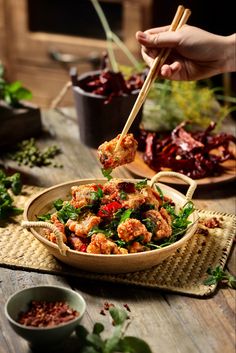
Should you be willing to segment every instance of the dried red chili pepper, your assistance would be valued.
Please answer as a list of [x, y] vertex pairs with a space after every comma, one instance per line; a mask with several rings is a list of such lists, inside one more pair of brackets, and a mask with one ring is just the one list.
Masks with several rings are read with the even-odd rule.
[[114, 213], [118, 211], [118, 209], [122, 208], [122, 206], [119, 202], [115, 201], [112, 202], [101, 206], [98, 212], [98, 216], [101, 217], [112, 217]]
[[[229, 145], [231, 141], [236, 143], [236, 139], [233, 135], [224, 133], [212, 134], [216, 124], [212, 122], [205, 131], [188, 132], [183, 128], [187, 123], [183, 123], [178, 126], [171, 132], [164, 133], [148, 132], [142, 129], [140, 136], [140, 145], [145, 152], [143, 156], [144, 161], [155, 171], [160, 171], [166, 168], [189, 176], [195, 179], [218, 175], [222, 174], [224, 170], [221, 164], [222, 163], [229, 159], [235, 159], [229, 149]], [[220, 148], [220, 154], [213, 154], [212, 150]]]

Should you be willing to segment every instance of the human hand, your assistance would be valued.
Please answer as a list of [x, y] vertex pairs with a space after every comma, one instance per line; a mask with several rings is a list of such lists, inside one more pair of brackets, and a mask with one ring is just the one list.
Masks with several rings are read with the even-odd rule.
[[136, 33], [136, 38], [142, 46], [142, 54], [145, 61], [150, 67], [161, 48], [170, 48], [171, 52], [165, 64], [161, 67], [160, 74], [161, 77], [173, 80], [197, 80], [207, 78], [220, 73], [236, 71], [236, 60], [235, 56], [236, 46], [236, 35], [225, 36], [216, 35], [196, 27], [185, 25], [177, 31], [169, 31], [169, 26], [150, 29], [144, 32], [140, 31]]

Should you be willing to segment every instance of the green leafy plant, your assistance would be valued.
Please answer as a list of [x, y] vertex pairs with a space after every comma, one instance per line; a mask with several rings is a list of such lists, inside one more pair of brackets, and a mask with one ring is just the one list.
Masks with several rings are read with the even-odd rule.
[[[10, 176], [7, 176], [1, 169], [0, 171], [0, 220], [5, 220], [12, 216], [20, 214], [23, 212], [23, 209], [18, 208], [14, 206], [14, 202], [13, 195], [17, 195], [20, 194], [22, 188], [21, 177], [19, 173], [16, 173]], [[11, 192], [12, 194], [9, 193]]]
[[23, 100], [27, 100], [32, 98], [32, 94], [29, 90], [22, 86], [21, 82], [17, 81], [10, 83], [7, 82], [4, 78], [4, 68], [0, 61], [0, 100], [2, 100], [10, 106], [14, 108], [17, 108], [21, 106], [21, 101]]
[[112, 71], [117, 72], [121, 69], [120, 68], [115, 58], [115, 56], [113, 48], [113, 44], [117, 45], [130, 61], [133, 67], [138, 71], [142, 71], [143, 68], [141, 64], [137, 61], [133, 55], [125, 45], [120, 39], [111, 29], [103, 11], [101, 6], [97, 0], [90, 0], [99, 18], [105, 33], [107, 42], [107, 50], [112, 70]]
[[[144, 129], [152, 131], [169, 131], [173, 129], [183, 121], [189, 121], [192, 126], [206, 128], [212, 120], [217, 122], [216, 131], [220, 129], [222, 122], [232, 111], [236, 109], [236, 106], [223, 105], [218, 102], [216, 93], [216, 89], [210, 88], [208, 83], [208, 85], [194, 81], [176, 81], [162, 80], [164, 81], [155, 82], [152, 87], [148, 96], [148, 98], [144, 105], [143, 118], [143, 125]], [[236, 99], [231, 98], [231, 103], [236, 103]], [[224, 97], [220, 95], [220, 99], [224, 99]]]
[[234, 276], [227, 272], [223, 270], [223, 268], [219, 265], [214, 268], [215, 269], [209, 268], [208, 267], [207, 274], [209, 275], [207, 279], [204, 282], [205, 285], [212, 285], [220, 283], [225, 283], [232, 288], [236, 289], [236, 279]]
[[139, 338], [125, 335], [127, 329], [131, 321], [128, 314], [126, 310], [122, 309], [113, 306], [109, 308], [109, 313], [111, 317], [113, 326], [113, 330], [110, 336], [105, 338], [102, 335], [105, 329], [103, 324], [99, 322], [94, 324], [93, 330], [90, 334], [84, 326], [78, 326], [76, 330], [77, 334], [79, 338], [80, 346], [79, 352], [84, 353], [119, 353], [152, 353], [150, 348], [148, 344], [143, 340]]

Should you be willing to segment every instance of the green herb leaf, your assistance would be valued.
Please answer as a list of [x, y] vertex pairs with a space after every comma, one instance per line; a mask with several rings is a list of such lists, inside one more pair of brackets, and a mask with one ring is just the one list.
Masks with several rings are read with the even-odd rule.
[[133, 353], [152, 353], [150, 348], [148, 344], [146, 342], [139, 338], [130, 336], [126, 336], [121, 342], [120, 345], [122, 350], [121, 350], [122, 352]]
[[93, 333], [98, 335], [102, 332], [104, 331], [104, 325], [100, 323], [95, 323], [93, 329]]
[[122, 200], [126, 200], [128, 196], [126, 192], [122, 190], [121, 190], [119, 194], [120, 199]]
[[160, 196], [161, 199], [164, 200], [164, 195], [161, 189], [158, 185], [155, 184], [155, 187], [157, 191]]
[[138, 190], [140, 190], [146, 186], [147, 186], [147, 179], [143, 179], [145, 180], [142, 180], [138, 182], [135, 184], [135, 188]]
[[53, 204], [53, 205], [56, 209], [58, 212], [63, 206], [63, 200], [62, 199], [58, 199], [54, 201]]
[[133, 211], [133, 209], [128, 209], [124, 211], [123, 212], [121, 215], [120, 219], [119, 224], [125, 221], [130, 218], [131, 215]]
[[37, 218], [39, 221], [43, 221], [46, 222], [50, 220], [51, 218], [51, 214], [47, 213], [49, 214], [45, 214], [37, 216]]
[[205, 285], [210, 285], [217, 284], [220, 282], [226, 283], [228, 285], [232, 288], [236, 289], [236, 278], [229, 273], [223, 270], [223, 268], [219, 265], [214, 268], [215, 269], [209, 268], [208, 267], [207, 273], [209, 276], [204, 282]]
[[145, 218], [147, 219], [142, 219], [142, 223], [144, 223], [145, 227], [146, 225], [147, 230], [153, 234], [155, 231], [157, 227], [156, 221], [155, 223], [152, 219], [148, 218]]
[[60, 222], [65, 224], [68, 220], [68, 219], [77, 220], [80, 213], [80, 209], [77, 209], [68, 202], [66, 202], [61, 209], [57, 212], [57, 216]]
[[101, 170], [104, 177], [108, 179], [109, 182], [112, 178], [111, 174], [113, 169], [112, 168], [106, 169], [102, 168]]
[[99, 201], [103, 196], [103, 192], [101, 188], [99, 187], [98, 186], [98, 190], [94, 192], [91, 192], [91, 199], [94, 201]]
[[122, 325], [127, 320], [128, 316], [127, 312], [125, 310], [117, 308], [114, 306], [109, 308], [109, 312], [113, 320], [115, 326], [118, 325]]
[[93, 333], [89, 333], [86, 338], [87, 341], [92, 344], [92, 346], [96, 349], [102, 349], [104, 345], [104, 341], [102, 339], [99, 335]]
[[18, 195], [21, 191], [22, 187], [21, 178], [19, 173], [16, 173], [9, 177], [7, 177], [5, 173], [1, 170], [0, 171], [0, 220], [5, 220], [11, 217], [22, 213], [23, 209], [15, 207], [13, 203], [14, 201], [10, 194], [9, 195], [8, 189], [12, 189], [13, 194]]
[[117, 352], [122, 333], [122, 325], [117, 325], [114, 330], [113, 333], [112, 337], [108, 338], [105, 343], [104, 349], [104, 353], [108, 353]]

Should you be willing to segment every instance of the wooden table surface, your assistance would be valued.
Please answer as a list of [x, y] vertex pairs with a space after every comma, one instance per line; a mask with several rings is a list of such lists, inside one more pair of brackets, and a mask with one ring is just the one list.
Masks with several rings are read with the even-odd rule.
[[[228, 287], [220, 287], [212, 297], [203, 299], [155, 290], [137, 287], [84, 280], [72, 277], [60, 276], [4, 268], [0, 268], [0, 325], [1, 329], [0, 338], [0, 353], [29, 353], [30, 349], [26, 341], [17, 336], [9, 326], [4, 314], [4, 305], [8, 297], [16, 291], [29, 286], [48, 284], [60, 285], [72, 288], [83, 295], [87, 304], [87, 310], [81, 323], [91, 331], [94, 323], [98, 321], [103, 322], [108, 331], [110, 327], [108, 315], [102, 317], [100, 313], [105, 301], [122, 306], [127, 303], [132, 311], [133, 320], [128, 330], [128, 334], [140, 337], [148, 342], [153, 353], [209, 353], [218, 352], [231, 353], [235, 352], [235, 320], [236, 292]], [[64, 152], [55, 159], [65, 167], [60, 169], [51, 167], [35, 168], [21, 167], [16, 167], [24, 176], [25, 183], [47, 187], [62, 182], [74, 179], [101, 177], [100, 165], [94, 152], [80, 143], [77, 124], [74, 111], [65, 109], [63, 114], [53, 111], [43, 112], [43, 121], [46, 132], [36, 141], [42, 146], [48, 146], [55, 142]], [[194, 195], [194, 202], [198, 208], [230, 213], [235, 213], [235, 190], [233, 182], [211, 185], [199, 188]], [[79, 352], [77, 345], [76, 338], [72, 337], [56, 352], [71, 353]], [[235, 275], [235, 247], [227, 264], [229, 271]], [[124, 167], [114, 171], [113, 176], [124, 177], [132, 176]], [[7, 164], [13, 167], [17, 166], [13, 161]]]

